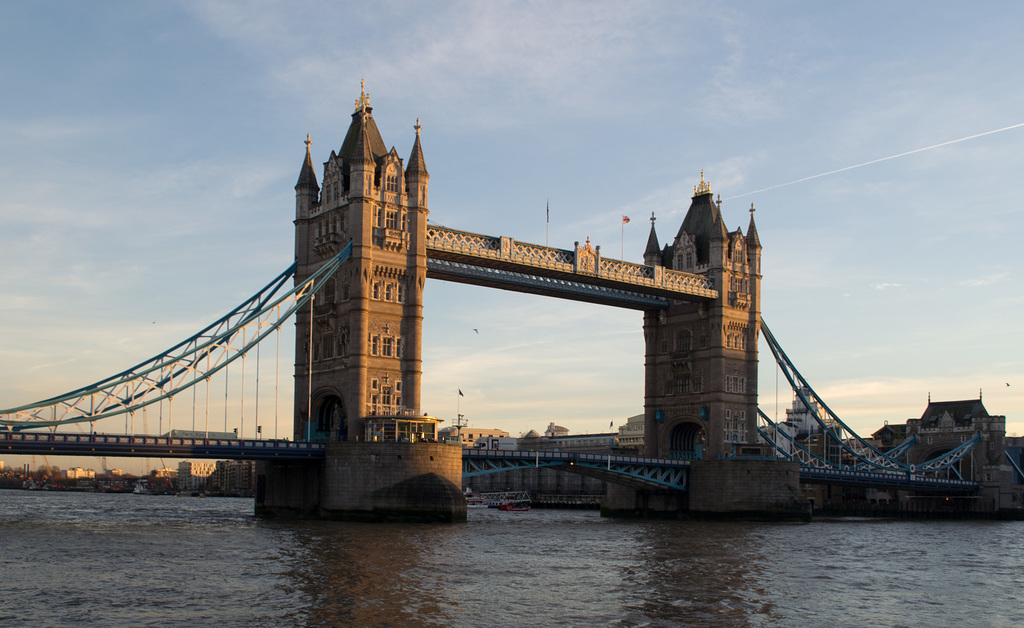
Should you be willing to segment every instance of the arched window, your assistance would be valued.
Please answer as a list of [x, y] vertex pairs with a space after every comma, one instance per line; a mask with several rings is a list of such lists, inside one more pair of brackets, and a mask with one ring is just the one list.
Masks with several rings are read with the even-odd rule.
[[689, 330], [682, 330], [677, 334], [676, 351], [691, 351], [691, 334]]

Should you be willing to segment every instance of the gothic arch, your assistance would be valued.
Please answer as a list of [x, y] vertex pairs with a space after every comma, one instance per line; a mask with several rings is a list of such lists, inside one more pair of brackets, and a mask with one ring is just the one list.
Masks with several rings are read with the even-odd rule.
[[674, 459], [697, 460], [703, 459], [703, 453], [707, 438], [705, 427], [697, 421], [685, 419], [668, 428], [668, 457]]
[[[309, 433], [313, 440], [347, 440], [347, 415], [344, 402], [340, 395], [330, 389], [322, 393], [315, 403], [314, 418], [309, 428]], [[333, 431], [335, 438], [330, 438]]]

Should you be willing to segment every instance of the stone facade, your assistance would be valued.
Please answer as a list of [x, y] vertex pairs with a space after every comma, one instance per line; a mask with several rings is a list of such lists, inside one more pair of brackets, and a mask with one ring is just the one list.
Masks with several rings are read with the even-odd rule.
[[717, 299], [700, 301], [672, 301], [669, 309], [645, 311], [645, 455], [694, 459], [739, 455], [759, 452], [756, 441], [758, 339], [760, 334], [760, 246], [752, 211], [747, 233], [726, 231], [719, 203], [715, 203], [703, 173], [688, 212], [672, 244], [661, 249], [653, 222], [644, 263], [710, 277], [719, 293]]
[[296, 187], [295, 238], [298, 284], [351, 243], [351, 255], [335, 274], [296, 315], [295, 407], [294, 438], [303, 440], [356, 441], [363, 439], [363, 416], [419, 414], [421, 367], [422, 294], [426, 275], [426, 232], [429, 176], [422, 153], [418, 120], [410, 159], [406, 166], [394, 148], [387, 150], [374, 121], [366, 93], [361, 93], [344, 141], [323, 165], [323, 189], [317, 183], [307, 138], [307, 149]]

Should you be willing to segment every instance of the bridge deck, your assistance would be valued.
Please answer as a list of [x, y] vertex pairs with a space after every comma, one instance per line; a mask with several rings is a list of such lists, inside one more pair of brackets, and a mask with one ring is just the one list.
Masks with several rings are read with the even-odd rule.
[[600, 257], [600, 250], [577, 246], [573, 251], [520, 242], [508, 237], [494, 237], [429, 225], [427, 233], [428, 275], [442, 279], [639, 309], [667, 307], [667, 299], [710, 301], [718, 297], [718, 291], [709, 277]]

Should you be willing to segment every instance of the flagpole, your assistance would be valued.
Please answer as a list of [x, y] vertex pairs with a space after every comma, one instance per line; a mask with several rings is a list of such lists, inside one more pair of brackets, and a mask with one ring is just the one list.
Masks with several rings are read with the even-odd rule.
[[546, 199], [546, 230], [545, 247], [549, 246], [549, 232], [550, 214], [550, 210], [549, 199]]

